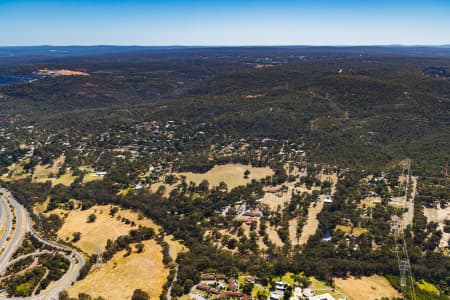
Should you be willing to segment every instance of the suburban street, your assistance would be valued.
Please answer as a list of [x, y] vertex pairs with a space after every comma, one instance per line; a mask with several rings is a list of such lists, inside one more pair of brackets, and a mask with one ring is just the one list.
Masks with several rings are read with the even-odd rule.
[[[31, 233], [39, 241], [53, 248], [70, 261], [69, 269], [59, 281], [51, 283], [47, 289], [41, 292], [38, 296], [28, 297], [16, 297], [12, 298], [4, 297], [0, 297], [0, 299], [37, 299], [41, 300], [48, 299], [57, 299], [60, 292], [64, 290], [69, 286], [77, 279], [80, 270], [84, 263], [83, 257], [76, 251], [67, 247], [58, 244], [54, 242], [42, 239], [33, 229], [26, 209], [16, 201], [14, 197], [5, 189], [0, 187], [1, 200], [0, 203], [0, 220], [6, 219], [5, 229], [0, 239], [0, 273], [3, 273], [11, 263], [10, 261], [14, 253], [20, 246], [27, 232]], [[38, 256], [48, 252], [45, 251], [28, 254], [27, 256]], [[26, 258], [25, 256], [14, 259], [14, 261]]]

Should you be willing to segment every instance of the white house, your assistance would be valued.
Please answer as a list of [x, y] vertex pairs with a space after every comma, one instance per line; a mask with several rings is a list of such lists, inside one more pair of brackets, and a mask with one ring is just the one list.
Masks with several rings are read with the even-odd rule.
[[309, 298], [309, 300], [335, 300], [335, 298], [329, 294], [328, 293], [324, 293], [326, 294], [317, 295]]

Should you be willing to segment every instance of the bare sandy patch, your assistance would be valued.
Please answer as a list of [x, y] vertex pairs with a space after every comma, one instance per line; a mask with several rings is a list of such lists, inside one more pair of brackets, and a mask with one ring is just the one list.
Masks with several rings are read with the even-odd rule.
[[[93, 298], [101, 296], [106, 299], [131, 299], [134, 289], [140, 289], [148, 293], [151, 299], [158, 299], [168, 275], [169, 271], [162, 263], [162, 248], [153, 240], [143, 241], [144, 247], [144, 252], [140, 253], [134, 253], [127, 257], [123, 257], [126, 251], [121, 251], [115, 254], [112, 259], [105, 264], [98, 265], [89, 273], [85, 279], [78, 281], [72, 286], [68, 288], [68, 292], [71, 297], [76, 297], [80, 293], [86, 293], [92, 296]], [[130, 247], [134, 250], [134, 244]]]
[[397, 297], [401, 297], [401, 294], [391, 286], [387, 279], [382, 276], [376, 275], [368, 277], [363, 277], [359, 278], [351, 277], [347, 279], [343, 279], [337, 278], [334, 281], [336, 287], [340, 289], [353, 300], [371, 300], [380, 299], [384, 297], [392, 298]]
[[39, 70], [38, 74], [44, 75], [57, 76], [89, 76], [89, 74], [85, 72], [75, 70], [63, 69], [50, 70], [48, 69], [43, 69]]

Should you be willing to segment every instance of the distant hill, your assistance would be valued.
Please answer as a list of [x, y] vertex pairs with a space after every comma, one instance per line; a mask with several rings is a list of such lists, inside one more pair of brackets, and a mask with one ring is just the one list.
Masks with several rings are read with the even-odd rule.
[[[441, 75], [450, 67], [450, 58], [443, 57], [448, 49], [420, 47], [394, 47], [271, 47], [147, 49], [131, 52], [53, 58], [48, 62], [8, 68], [12, 72], [28, 72], [44, 68], [54, 69], [65, 68], [86, 72], [91, 76], [44, 78], [30, 83], [0, 86], [0, 120], [38, 121], [45, 126], [60, 128], [67, 126], [86, 127], [96, 124], [91, 130], [102, 130], [109, 124], [151, 119], [174, 119], [214, 123], [220, 133], [241, 136], [264, 136], [276, 138], [304, 137], [308, 140], [312, 159], [349, 166], [358, 164], [375, 165], [410, 156], [427, 172], [438, 172], [443, 164], [450, 159], [448, 151], [450, 144], [450, 81]], [[92, 48], [90, 53], [105, 50]], [[418, 55], [427, 52], [427, 57]], [[129, 51], [136, 48], [123, 48]]]

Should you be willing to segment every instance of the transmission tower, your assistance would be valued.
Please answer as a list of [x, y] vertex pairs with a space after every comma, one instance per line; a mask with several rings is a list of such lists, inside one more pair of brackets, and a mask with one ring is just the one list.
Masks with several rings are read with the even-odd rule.
[[[415, 284], [413, 274], [411, 268], [409, 256], [407, 246], [406, 240], [404, 234], [403, 222], [399, 222], [399, 218], [396, 213], [396, 215], [393, 221], [393, 232], [395, 243], [395, 250], [397, 258], [400, 276], [400, 285], [402, 289], [404, 294], [406, 295], [406, 288], [409, 288], [411, 295], [412, 300], [416, 300], [415, 289]], [[406, 177], [404, 182], [405, 190], [405, 204], [408, 200], [408, 192], [410, 176], [410, 169], [411, 163], [410, 159], [405, 159], [403, 167], [403, 175]], [[395, 212], [399, 212], [398, 207]]]

